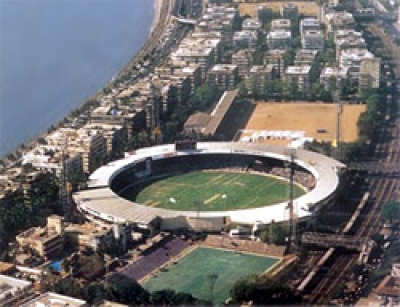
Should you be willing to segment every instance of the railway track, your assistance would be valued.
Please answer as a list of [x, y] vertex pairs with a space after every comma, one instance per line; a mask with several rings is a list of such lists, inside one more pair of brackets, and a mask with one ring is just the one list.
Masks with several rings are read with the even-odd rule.
[[[376, 144], [374, 152], [372, 156], [371, 171], [380, 175], [368, 177], [368, 190], [370, 193], [370, 199], [359, 218], [359, 222], [353, 227], [352, 231], [357, 238], [369, 238], [380, 229], [380, 211], [382, 204], [399, 199], [398, 191], [399, 187], [399, 177], [398, 172], [393, 172], [392, 167], [395, 171], [400, 169], [400, 141], [397, 128], [400, 123], [400, 119], [396, 118], [393, 122], [382, 126], [376, 134]], [[350, 267], [357, 262], [358, 254], [343, 253], [339, 251], [334, 251], [330, 264], [322, 268], [315, 277], [314, 287], [307, 296], [308, 302], [312, 304], [320, 305], [329, 303], [330, 297], [344, 279]], [[399, 87], [400, 65], [398, 52], [394, 55], [396, 65], [395, 74]], [[400, 98], [395, 97], [397, 106], [400, 108]], [[388, 47], [392, 53], [396, 51], [393, 46]]]

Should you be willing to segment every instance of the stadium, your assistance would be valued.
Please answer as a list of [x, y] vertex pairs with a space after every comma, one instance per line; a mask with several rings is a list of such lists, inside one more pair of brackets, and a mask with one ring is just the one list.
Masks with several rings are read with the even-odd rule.
[[[231, 192], [214, 192], [204, 201], [180, 201], [167, 194], [160, 196], [165, 198], [164, 204], [157, 205], [160, 201], [149, 203], [140, 203], [135, 199], [142, 189], [156, 182], [183, 174], [201, 171], [220, 173], [248, 174], [266, 176], [280, 180], [288, 186], [290, 169], [294, 169], [294, 180], [296, 187], [303, 191], [293, 200], [294, 216], [299, 220], [307, 219], [324, 207], [332, 203], [340, 184], [341, 175], [345, 169], [345, 165], [333, 159], [317, 153], [301, 149], [289, 150], [285, 147], [270, 146], [265, 144], [234, 142], [195, 142], [189, 141], [140, 149], [120, 160], [114, 161], [96, 170], [89, 178], [88, 189], [76, 193], [72, 196], [78, 208], [88, 219], [100, 224], [124, 223], [151, 230], [155, 220], [160, 221], [159, 226], [161, 230], [185, 229], [207, 231], [219, 231], [227, 223], [245, 225], [268, 224], [272, 222], [284, 222], [289, 220], [288, 203], [288, 196], [275, 203], [258, 203], [251, 207], [242, 206], [239, 201], [236, 207], [231, 207], [234, 198], [239, 198], [240, 194], [232, 198]], [[220, 205], [212, 209], [206, 208], [204, 204], [218, 199]], [[174, 208], [175, 202], [186, 203], [183, 208]], [[129, 197], [127, 191], [133, 191]], [[249, 203], [245, 199], [242, 203]], [[213, 186], [222, 185], [218, 183]]]

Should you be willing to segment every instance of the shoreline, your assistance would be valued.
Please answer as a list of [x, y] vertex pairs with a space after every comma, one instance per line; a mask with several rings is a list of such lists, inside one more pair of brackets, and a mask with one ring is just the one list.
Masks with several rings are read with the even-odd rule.
[[[138, 55], [140, 55], [143, 48], [149, 41], [160, 20], [162, 12], [162, 5], [164, 1], [171, 1], [169, 0], [153, 0], [153, 20], [148, 33], [149, 36], [142, 46], [132, 57], [127, 64], [118, 71], [116, 75], [110, 77], [110, 79], [97, 91], [87, 99], [83, 101], [81, 105], [73, 109], [63, 116], [61, 120], [52, 124], [42, 132], [38, 131], [38, 134], [32, 138], [27, 140], [1, 156], [0, 157], [0, 172], [16, 166], [20, 163], [23, 155], [26, 152], [33, 149], [38, 146], [38, 141], [51, 133], [61, 127], [66, 118], [70, 117], [72, 113], [82, 109], [90, 102], [98, 98], [102, 94], [102, 90], [111, 84], [115, 78], [124, 74], [132, 65], [135, 61]], [[15, 159], [9, 159], [9, 157], [15, 157]], [[165, 13], [169, 15], [170, 11]]]

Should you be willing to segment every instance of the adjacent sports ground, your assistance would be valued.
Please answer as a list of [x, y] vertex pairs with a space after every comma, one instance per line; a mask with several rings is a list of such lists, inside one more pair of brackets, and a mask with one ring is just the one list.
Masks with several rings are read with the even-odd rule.
[[261, 273], [269, 269], [281, 259], [275, 258], [243, 253], [238, 253], [233, 251], [201, 247], [197, 247], [186, 256], [164, 270], [160, 271], [142, 285], [151, 292], [164, 289], [167, 287], [178, 292], [191, 293], [195, 298], [211, 301], [215, 304], [222, 304], [229, 296], [229, 291], [235, 281], [244, 276]]
[[[258, 1], [255, 3], [242, 3], [238, 0], [233, 1], [239, 4], [239, 12], [241, 16], [248, 15], [252, 17], [257, 17], [257, 10], [259, 6], [267, 7], [276, 12], [279, 12], [283, 4], [288, 3], [283, 1]], [[298, 8], [299, 14], [302, 14], [306, 16], [313, 16], [317, 17], [319, 8], [318, 4], [314, 2], [306, 1], [289, 1], [295, 4]]]
[[[244, 130], [284, 130], [305, 131], [305, 136], [324, 141], [332, 141], [336, 139], [337, 116], [338, 109], [336, 104], [328, 103], [305, 103], [299, 102], [289, 103], [259, 102], [247, 124]], [[351, 142], [358, 139], [358, 130], [357, 123], [360, 116], [365, 110], [365, 105], [349, 104], [343, 104], [340, 116], [340, 141]], [[318, 131], [324, 131], [323, 133]]]
[[[137, 196], [136, 201], [151, 207], [159, 207], [181, 211], [197, 210], [206, 211], [221, 211], [252, 208], [261, 207], [282, 202], [288, 199], [289, 183], [276, 177], [259, 175], [247, 173], [236, 173], [216, 171], [195, 171], [157, 181], [143, 189]], [[306, 193], [303, 189], [296, 185], [294, 187], [294, 194], [296, 198]], [[222, 196], [226, 194], [226, 198]]]

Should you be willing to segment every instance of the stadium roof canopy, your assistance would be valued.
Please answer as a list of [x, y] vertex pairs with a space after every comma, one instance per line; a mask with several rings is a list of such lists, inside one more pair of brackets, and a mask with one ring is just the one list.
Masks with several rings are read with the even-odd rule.
[[[73, 197], [79, 208], [97, 219], [118, 223], [129, 222], [141, 224], [149, 224], [155, 217], [168, 218], [182, 216], [198, 218], [198, 211], [176, 211], [151, 207], [136, 203], [123, 198], [114, 193], [109, 186], [112, 179], [122, 171], [128, 169], [137, 162], [150, 157], [155, 160], [173, 156], [210, 153], [221, 154], [249, 154], [273, 158], [289, 162], [291, 158], [287, 148], [256, 143], [232, 142], [202, 142], [197, 144], [197, 149], [191, 150], [177, 151], [174, 144], [163, 145], [141, 149], [123, 159], [112, 162], [98, 169], [90, 176], [89, 189], [75, 193]], [[294, 201], [294, 211], [298, 219], [308, 218], [319, 205], [324, 203], [333, 196], [339, 185], [339, 173], [345, 166], [341, 162], [317, 153], [297, 148], [295, 152], [295, 163], [301, 167], [308, 170], [315, 178], [316, 184], [312, 190]], [[288, 220], [289, 216], [287, 208], [288, 203], [285, 202], [264, 207], [242, 210], [201, 212], [201, 218], [229, 217], [231, 222], [245, 224], [280, 222]]]

